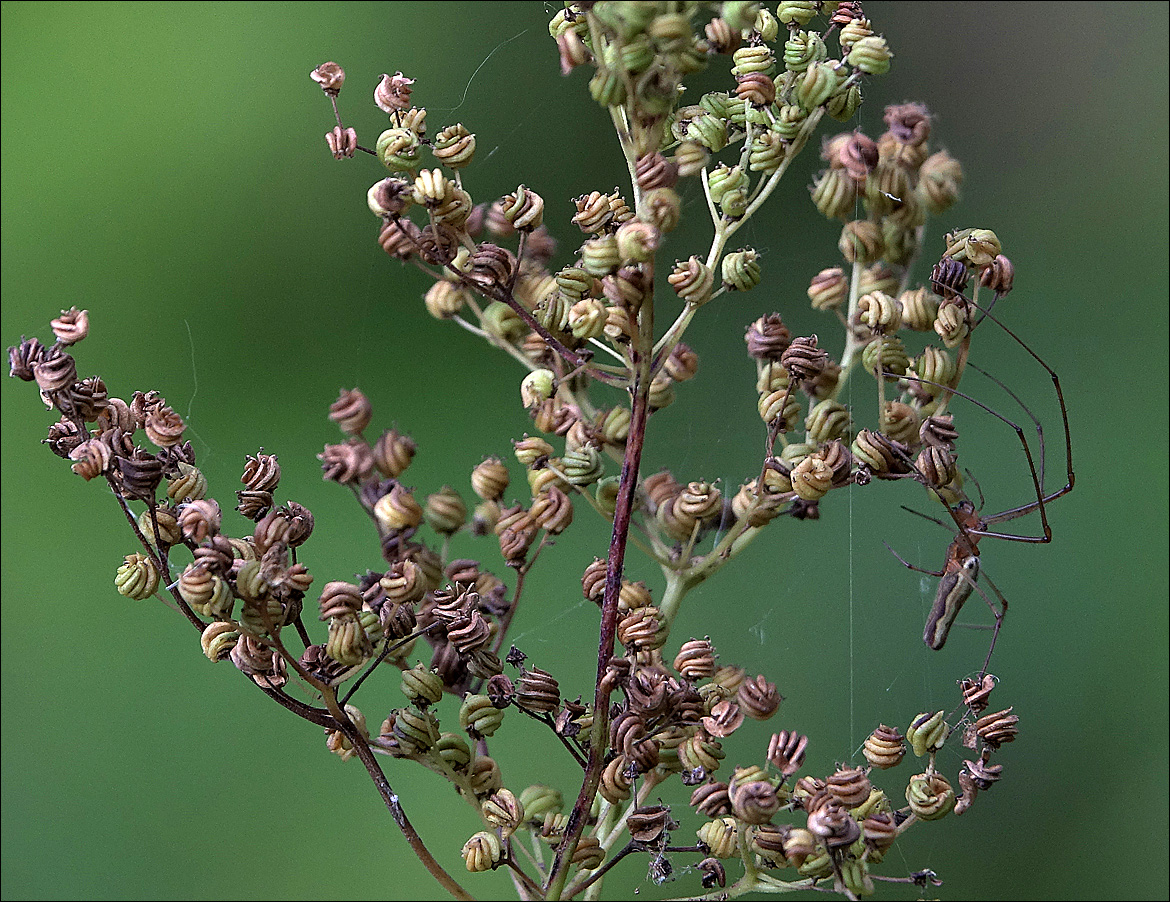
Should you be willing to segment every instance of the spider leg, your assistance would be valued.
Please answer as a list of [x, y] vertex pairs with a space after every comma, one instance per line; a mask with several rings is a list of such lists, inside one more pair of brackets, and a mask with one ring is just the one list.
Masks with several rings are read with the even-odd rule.
[[[934, 577], [940, 578], [944, 575], [944, 571], [933, 571], [922, 568], [907, 561], [902, 557], [887, 543], [883, 541], [884, 545], [897, 560], [910, 570]], [[941, 524], [941, 521], [935, 521]]]
[[995, 604], [978, 585], [974, 584], [976, 590], [988, 605], [995, 617], [995, 624], [989, 649], [978, 678], [980, 682], [987, 673], [991, 658], [1008, 609], [1008, 602], [992, 581], [984, 573], [984, 579], [993, 591], [1000, 606], [998, 611]]

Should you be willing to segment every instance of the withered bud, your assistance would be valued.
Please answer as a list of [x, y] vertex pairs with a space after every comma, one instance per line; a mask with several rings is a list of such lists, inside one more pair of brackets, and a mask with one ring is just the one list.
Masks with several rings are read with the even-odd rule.
[[67, 311], [62, 311], [60, 316], [51, 321], [51, 327], [59, 343], [66, 346], [77, 343], [87, 336], [89, 327], [88, 314], [86, 310], [79, 311], [75, 308], [71, 308]]
[[767, 681], [763, 675], [759, 675], [752, 679], [747, 679], [740, 686], [737, 692], [737, 697], [740, 705], [747, 716], [757, 720], [764, 720], [770, 718], [777, 710], [783, 698], [777, 691], [774, 684]]
[[767, 756], [767, 760], [776, 767], [787, 777], [793, 775], [803, 764], [808, 742], [807, 736], [788, 731], [781, 731], [770, 738]]
[[670, 817], [670, 807], [661, 805], [639, 807], [627, 816], [626, 825], [632, 839], [638, 842], [649, 843], [654, 842], [662, 837], [664, 833], [676, 828], [678, 824]]
[[325, 138], [330, 151], [336, 160], [353, 157], [357, 149], [358, 143], [357, 132], [351, 127], [344, 128], [336, 125], [330, 132], [326, 133]]
[[945, 300], [952, 300], [963, 297], [970, 276], [966, 264], [952, 257], [945, 257], [933, 267], [930, 281], [931, 285], [931, 290]]
[[281, 473], [277, 456], [265, 454], [262, 451], [255, 456], [247, 456], [244, 470], [241, 480], [249, 490], [258, 491], [273, 491], [278, 485]]
[[67, 388], [77, 381], [77, 373], [75, 359], [70, 355], [62, 352], [58, 349], [50, 348], [32, 368], [34, 378], [42, 392], [49, 393], [57, 392]]
[[931, 125], [930, 115], [925, 106], [917, 103], [900, 104], [886, 107], [883, 118], [891, 135], [900, 143], [910, 145], [920, 145], [926, 142], [930, 135]]
[[515, 704], [522, 709], [535, 713], [547, 713], [556, 710], [560, 705], [559, 685], [554, 677], [540, 668], [534, 668], [521, 676], [517, 682]]
[[990, 694], [996, 685], [996, 678], [991, 674], [985, 674], [980, 682], [967, 678], [961, 680], [959, 684], [962, 694], [964, 704], [976, 714], [980, 714], [988, 707]]
[[938, 416], [932, 416], [924, 420], [919, 430], [919, 437], [924, 444], [954, 453], [955, 445], [959, 434], [953, 423], [953, 417], [950, 413]]
[[879, 156], [877, 143], [862, 133], [856, 131], [847, 135], [844, 140], [835, 145], [837, 163], [857, 182], [863, 182], [869, 174], [876, 169]]
[[755, 359], [765, 361], [779, 361], [792, 342], [791, 333], [778, 313], [772, 313], [758, 319], [749, 326], [744, 334], [749, 356]]
[[343, 85], [345, 78], [345, 73], [343, 68], [335, 62], [330, 61], [322, 64], [315, 68], [310, 74], [311, 78], [317, 83], [328, 96], [337, 96]]
[[719, 859], [713, 857], [709, 857], [702, 860], [698, 866], [703, 875], [701, 879], [702, 886], [707, 889], [711, 889], [715, 887], [724, 887], [726, 883], [726, 874], [725, 867]]
[[638, 158], [635, 170], [639, 187], [644, 191], [662, 187], [673, 188], [677, 183], [679, 177], [678, 166], [673, 160], [669, 160], [660, 153], [656, 151]]
[[981, 285], [990, 289], [995, 292], [997, 296], [1003, 296], [1010, 292], [1013, 286], [1014, 278], [1014, 267], [1009, 258], [1002, 254], [998, 254], [994, 260], [980, 271], [979, 280]]
[[358, 388], [348, 390], [341, 390], [339, 397], [329, 408], [329, 419], [336, 423], [343, 432], [351, 436], [359, 436], [369, 424], [372, 414], [372, 406], [369, 400]]
[[45, 348], [37, 338], [26, 338], [22, 337], [20, 344], [9, 348], [10, 376], [14, 376], [26, 382], [34, 380], [34, 366], [43, 359], [46, 352]]
[[407, 109], [411, 106], [410, 95], [412, 91], [411, 86], [415, 80], [404, 76], [400, 71], [393, 76], [385, 74], [381, 76], [374, 92], [374, 100], [378, 107], [383, 111], [389, 114]]
[[515, 256], [506, 249], [486, 242], [479, 245], [469, 259], [465, 277], [481, 290], [490, 295], [494, 295], [509, 284], [517, 264]]
[[382, 434], [373, 447], [374, 465], [382, 475], [388, 478], [397, 478], [409, 465], [417, 451], [417, 443], [408, 435], [402, 434], [392, 429]]
[[322, 461], [323, 478], [328, 481], [332, 481], [344, 484], [360, 482], [372, 474], [375, 463], [375, 457], [369, 446], [359, 439], [355, 438], [341, 444], [326, 445], [321, 454], [316, 456]]
[[789, 348], [781, 355], [781, 364], [794, 381], [814, 380], [829, 363], [828, 352], [817, 347], [817, 335], [794, 338]]
[[163, 478], [163, 468], [161, 463], [156, 457], [145, 452], [137, 451], [132, 456], [126, 457], [120, 456], [115, 458], [125, 494], [130, 497], [151, 501], [155, 498], [155, 491]]

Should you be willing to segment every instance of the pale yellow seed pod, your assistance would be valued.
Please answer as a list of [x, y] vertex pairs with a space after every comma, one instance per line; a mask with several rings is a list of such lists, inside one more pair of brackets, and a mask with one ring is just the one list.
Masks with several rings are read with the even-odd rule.
[[967, 337], [970, 327], [966, 309], [958, 304], [949, 303], [940, 306], [934, 324], [934, 330], [939, 336], [947, 348], [955, 348]]
[[903, 325], [911, 330], [924, 332], [933, 330], [934, 322], [937, 316], [940, 299], [927, 289], [922, 287], [901, 292], [898, 299], [902, 307]]
[[192, 465], [181, 461], [178, 465], [178, 474], [168, 481], [167, 494], [175, 503], [205, 499], [208, 486], [206, 478], [200, 470]]
[[499, 864], [502, 856], [502, 847], [500, 839], [493, 833], [485, 831], [481, 831], [474, 834], [463, 846], [461, 854], [465, 861], [466, 868], [470, 872], [482, 872], [493, 869]]
[[801, 405], [795, 393], [782, 389], [759, 395], [758, 410], [763, 421], [768, 424], [775, 422], [778, 418], [783, 417], [786, 428], [797, 422], [801, 411]]
[[424, 297], [424, 304], [429, 314], [437, 319], [449, 319], [457, 315], [471, 297], [470, 293], [462, 285], [443, 279], [434, 283], [426, 293]]
[[143, 600], [153, 595], [158, 589], [160, 578], [159, 570], [150, 559], [141, 553], [133, 553], [126, 556], [123, 563], [118, 569], [114, 582], [118, 592], [124, 596], [136, 600]]
[[697, 832], [698, 839], [709, 848], [711, 856], [720, 859], [729, 859], [738, 855], [738, 848], [736, 840], [737, 830], [736, 819], [730, 816], [726, 816], [717, 819], [711, 820], [701, 826]]
[[860, 321], [872, 330], [884, 334], [892, 334], [900, 328], [902, 321], [902, 312], [900, 303], [894, 298], [882, 291], [873, 291], [862, 296], [858, 301], [858, 312]]
[[238, 641], [240, 633], [234, 624], [228, 621], [211, 621], [204, 630], [201, 636], [201, 647], [206, 657], [213, 662], [217, 662], [227, 659]]
[[815, 456], [810, 456], [803, 459], [792, 471], [790, 476], [793, 489], [800, 498], [806, 501], [816, 501], [825, 496], [832, 486], [833, 472], [831, 467], [823, 460]]

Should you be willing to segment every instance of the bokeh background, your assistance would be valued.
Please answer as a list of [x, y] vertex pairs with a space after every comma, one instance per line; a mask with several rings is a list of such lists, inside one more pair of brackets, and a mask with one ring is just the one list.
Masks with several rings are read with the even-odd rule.
[[[626, 180], [604, 114], [587, 99], [583, 72], [562, 80], [546, 26], [554, 4], [3, 4], [3, 340], [49, 335], [48, 319], [72, 305], [91, 311], [91, 337], [76, 350], [82, 372], [101, 374], [113, 395], [157, 388], [184, 417], [215, 495], [231, 497], [247, 453], [278, 453], [284, 471], [280, 495], [311, 507], [318, 528], [303, 558], [321, 583], [380, 565], [370, 529], [345, 490], [322, 482], [315, 454], [337, 435], [324, 414], [340, 388], [359, 385], [375, 403], [375, 426], [409, 430], [422, 448], [406, 480], [424, 494], [449, 482], [469, 495], [467, 473], [487, 453], [505, 453], [528, 425], [517, 403], [518, 368], [454, 326], [431, 320], [420, 303], [426, 281], [381, 253], [363, 194], [384, 173], [369, 157], [335, 163], [321, 140], [333, 117], [308, 71], [332, 58], [350, 73], [340, 105], [368, 146], [385, 120], [368, 99], [380, 72], [406, 71], [434, 129], [460, 119], [479, 136], [479, 157], [465, 179], [477, 200], [491, 200], [523, 183], [544, 195], [563, 266], [579, 242], [569, 198]], [[1016, 288], [999, 312], [1061, 374], [1076, 450], [1077, 490], [1051, 507], [1055, 541], [1040, 547], [986, 540], [983, 566], [1013, 603], [993, 668], [1022, 723], [1021, 739], [1001, 753], [1007, 778], [962, 818], [911, 832], [882, 872], [938, 871], [941, 898], [1149, 898], [1167, 894], [1167, 425], [1167, 5], [871, 3], [865, 8], [897, 53], [891, 74], [867, 87], [867, 105], [854, 125], [876, 136], [885, 103], [920, 99], [937, 115], [933, 140], [966, 164], [965, 200], [931, 229], [974, 226], [995, 228], [1017, 268]], [[113, 572], [134, 544], [112, 499], [38, 444], [50, 421], [30, 385], [3, 379], [3, 896], [10, 898], [429, 898], [438, 892], [391, 823], [360, 765], [327, 754], [320, 733], [267, 702], [228, 665], [210, 666], [187, 625], [162, 605], [129, 603], [113, 590]], [[834, 495], [818, 523], [781, 522], [691, 600], [675, 637], [711, 635], [726, 660], [769, 675], [788, 699], [770, 725], [737, 733], [728, 762], [760, 760], [769, 732], [786, 727], [812, 735], [810, 770], [826, 773], [849, 760], [878, 721], [904, 726], [918, 711], [954, 707], [956, 678], [979, 666], [987, 633], [958, 630], [942, 653], [926, 651], [919, 636], [933, 585], [898, 565], [881, 543], [926, 566], [939, 566], [947, 536], [897, 506], [927, 504], [911, 485]], [[756, 468], [763, 436], [741, 335], [750, 319], [780, 309], [793, 329], [841, 347], [833, 322], [807, 308], [807, 278], [835, 261], [836, 227], [817, 217], [805, 190], [819, 164], [811, 148], [768, 209], [740, 234], [764, 256], [765, 285], [707, 307], [688, 336], [704, 367], [652, 425], [647, 466], [735, 487]], [[535, 572], [515, 636], [534, 664], [557, 670], [567, 695], [590, 690], [595, 610], [579, 599], [578, 573], [605, 544], [605, 529], [583, 515]], [[458, 849], [477, 821], [438, 778], [387, 759], [388, 775], [421, 833], [449, 869], [463, 874]], [[967, 412], [963, 452], [995, 511], [1028, 500], [1018, 443], [999, 422]], [[1059, 413], [1047, 376], [1009, 341], [988, 331], [979, 359], [1023, 397], [1047, 427], [1049, 483], [1061, 477]], [[510, 787], [541, 779], [574, 792], [573, 772], [531, 724], [512, 721], [493, 743]], [[694, 879], [655, 888], [634, 860], [606, 885], [612, 897], [679, 895]], [[684, 257], [706, 240], [702, 200], [692, 188], [689, 224], [668, 251]], [[363, 702], [374, 726], [402, 699], [391, 677]], [[464, 877], [482, 897], [511, 897], [506, 877]], [[1011, 417], [1023, 416], [991, 382], [969, 387]], [[655, 573], [635, 555], [629, 574], [657, 586]], [[883, 885], [882, 898], [915, 898], [916, 889]], [[945, 750], [943, 768], [956, 772], [962, 750]], [[494, 554], [467, 542], [459, 554]]]

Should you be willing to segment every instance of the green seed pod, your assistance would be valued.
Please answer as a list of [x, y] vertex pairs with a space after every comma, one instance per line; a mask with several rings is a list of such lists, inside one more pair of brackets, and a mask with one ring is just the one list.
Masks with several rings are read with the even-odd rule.
[[593, 445], [585, 445], [579, 448], [569, 451], [562, 457], [559, 469], [570, 485], [585, 486], [593, 484], [604, 474], [604, 462], [600, 452]]
[[715, 203], [719, 203], [722, 198], [727, 191], [744, 187], [748, 184], [748, 176], [738, 165], [733, 168], [721, 163], [709, 173], [707, 179], [710, 196]]
[[924, 773], [912, 777], [906, 789], [906, 799], [913, 813], [922, 820], [928, 821], [942, 818], [953, 810], [956, 801], [955, 792], [948, 782], [939, 773]]
[[736, 188], [725, 192], [719, 202], [720, 211], [725, 218], [733, 220], [743, 217], [750, 203], [750, 192], [745, 188]]
[[616, 271], [622, 264], [622, 259], [618, 249], [616, 237], [612, 235], [605, 235], [588, 239], [582, 246], [580, 251], [583, 269], [591, 275], [599, 278]]
[[964, 304], [952, 303], [942, 303], [939, 308], [933, 327], [947, 348], [955, 348], [964, 341], [970, 332], [969, 314]]
[[159, 570], [150, 559], [141, 553], [133, 553], [126, 556], [123, 564], [119, 567], [114, 581], [118, 592], [123, 596], [136, 600], [144, 600], [154, 594], [158, 589], [160, 578]]
[[504, 710], [495, 707], [487, 696], [468, 694], [464, 699], [460, 709], [459, 720], [461, 728], [474, 739], [492, 736], [502, 724], [504, 717]]
[[376, 153], [378, 157], [387, 168], [395, 172], [412, 172], [418, 167], [421, 143], [417, 134], [411, 128], [389, 128], [379, 136], [376, 145]]
[[260, 561], [254, 560], [243, 563], [239, 568], [236, 578], [236, 589], [241, 598], [248, 601], [258, 600], [269, 596], [269, 587], [262, 575], [262, 567]]
[[937, 316], [940, 298], [923, 287], [902, 292], [898, 299], [903, 309], [903, 324], [906, 328], [924, 332], [931, 331]]
[[436, 136], [431, 147], [432, 153], [436, 160], [451, 169], [456, 170], [462, 169], [472, 161], [476, 147], [476, 137], [460, 123], [456, 123], [441, 130]]
[[443, 697], [443, 680], [440, 674], [420, 663], [409, 670], [403, 672], [401, 683], [401, 689], [404, 695], [414, 704], [421, 707], [436, 703]]
[[876, 35], [871, 35], [862, 38], [854, 43], [848, 53], [847, 61], [861, 71], [869, 75], [882, 75], [888, 73], [893, 55], [884, 38]]
[[868, 866], [865, 860], [852, 857], [844, 857], [840, 863], [841, 875], [846, 889], [856, 897], [873, 895], [875, 891], [873, 880], [869, 877]]
[[771, 48], [765, 44], [747, 44], [736, 49], [733, 54], [733, 66], [730, 74], [736, 77], [753, 73], [774, 74], [776, 69], [776, 60]]
[[411, 749], [415, 753], [424, 752], [432, 748], [439, 740], [438, 720], [433, 713], [404, 708], [395, 711], [393, 733], [402, 747]]
[[754, 172], [773, 173], [778, 169], [786, 157], [788, 148], [785, 142], [777, 132], [770, 130], [759, 132], [753, 132], [749, 153], [749, 169]]
[[846, 122], [853, 118], [862, 105], [863, 99], [862, 88], [860, 84], [852, 84], [846, 89], [833, 94], [826, 106], [826, 110], [831, 117], [837, 121]]
[[949, 728], [943, 719], [944, 711], [938, 711], [933, 714], [925, 713], [920, 715], [914, 719], [907, 732], [906, 738], [916, 756], [920, 757], [937, 752], [943, 745], [947, 736]]
[[858, 301], [858, 313], [860, 322], [876, 333], [887, 335], [891, 335], [901, 327], [902, 310], [899, 301], [880, 290], [874, 290], [861, 296]]
[[815, 852], [808, 857], [804, 861], [798, 868], [798, 872], [804, 877], [819, 880], [832, 874], [833, 868], [832, 858], [827, 848], [818, 845]]
[[601, 511], [607, 518], [612, 519], [615, 513], [620, 479], [615, 476], [599, 480], [595, 492], [595, 498]]
[[820, 173], [814, 180], [811, 191], [814, 204], [825, 218], [846, 220], [853, 214], [856, 206], [857, 192], [856, 182], [842, 169], [829, 169]]
[[439, 740], [435, 743], [434, 750], [447, 765], [453, 770], [460, 773], [465, 771], [471, 760], [471, 753], [468, 745], [461, 737], [453, 733], [445, 732], [440, 734]]
[[757, 286], [761, 280], [761, 269], [758, 261], [760, 257], [754, 249], [743, 249], [723, 256], [721, 271], [724, 285], [730, 289], [740, 291], [747, 291]]
[[775, 16], [766, 8], [761, 6], [758, 10], [751, 29], [766, 43], [771, 43], [775, 41], [779, 33], [779, 23]]
[[609, 69], [599, 69], [589, 82], [589, 89], [591, 97], [600, 105], [606, 107], [614, 107], [621, 106], [626, 98], [626, 89], [625, 82], [620, 71]]
[[801, 28], [806, 27], [820, 10], [821, 4], [812, 0], [781, 0], [777, 10], [777, 18], [785, 25], [797, 24]]
[[500, 301], [493, 301], [484, 309], [481, 321], [482, 328], [490, 334], [499, 339], [508, 343], [517, 343], [528, 331], [528, 327], [515, 311], [506, 304]]
[[827, 463], [814, 455], [810, 455], [799, 462], [791, 471], [790, 478], [793, 489], [800, 498], [806, 501], [817, 501], [824, 497], [832, 487], [833, 477], [833, 470]]
[[817, 62], [811, 64], [796, 82], [794, 96], [795, 101], [803, 110], [812, 111], [827, 101], [837, 89], [841, 82], [840, 78], [832, 63], [826, 62]]
[[827, 48], [819, 34], [804, 31], [800, 31], [793, 35], [785, 42], [783, 57], [785, 68], [790, 72], [802, 73], [812, 64], [826, 59], [828, 54]]
[[542, 823], [547, 815], [561, 812], [564, 804], [562, 794], [557, 790], [541, 784], [532, 784], [522, 791], [518, 799], [525, 812], [525, 817], [528, 822]]
[[940, 390], [939, 386], [950, 386], [957, 372], [957, 365], [953, 358], [945, 351], [937, 347], [928, 345], [924, 348], [923, 352], [914, 362], [914, 374], [930, 383], [922, 386], [926, 393], [932, 396], [937, 395]]
[[207, 480], [202, 471], [192, 465], [181, 461], [178, 465], [178, 474], [168, 481], [167, 494], [175, 503], [205, 499], [208, 486]]
[[729, 859], [738, 855], [736, 819], [730, 815], [706, 822], [696, 832], [699, 840], [708, 847], [711, 856], [720, 859]]
[[853, 220], [844, 225], [838, 244], [838, 248], [847, 263], [859, 263], [867, 265], [876, 261], [881, 257], [883, 250], [880, 225], [868, 220]]
[[363, 626], [356, 616], [333, 618], [330, 622], [325, 652], [333, 659], [346, 666], [356, 666], [361, 664], [372, 656], [373, 648]]
[[674, 127], [676, 137], [681, 140], [685, 139], [698, 144], [715, 154], [727, 146], [728, 138], [727, 128], [723, 120], [705, 111], [694, 118], [677, 122]]
[[810, 412], [805, 421], [806, 432], [810, 441], [822, 444], [846, 436], [850, 425], [849, 409], [835, 401], [827, 399], [818, 403]]
[[774, 130], [783, 138], [790, 141], [797, 137], [803, 126], [809, 112], [796, 105], [785, 105], [780, 107], [779, 113], [773, 126]]
[[586, 340], [599, 338], [603, 335], [608, 316], [606, 305], [600, 298], [584, 298], [573, 303], [569, 310], [566, 324], [569, 332], [576, 338], [580, 340]]
[[895, 335], [877, 337], [867, 344], [862, 353], [862, 362], [865, 369], [876, 377], [879, 373], [888, 380], [892, 377], [904, 375], [909, 367], [909, 358], [902, 340]]

